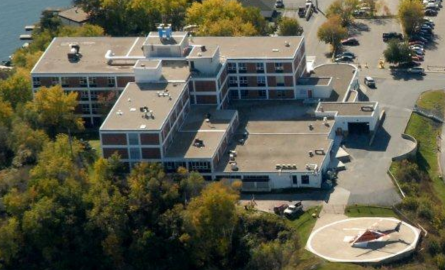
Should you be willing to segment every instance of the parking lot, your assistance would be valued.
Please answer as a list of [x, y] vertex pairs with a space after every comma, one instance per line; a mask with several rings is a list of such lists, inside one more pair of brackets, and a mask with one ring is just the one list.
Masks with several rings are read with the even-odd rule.
[[[348, 204], [367, 204], [390, 205], [401, 200], [387, 173], [392, 157], [401, 153], [411, 146], [401, 138], [411, 114], [411, 110], [420, 94], [424, 91], [435, 89], [443, 89], [445, 85], [445, 51], [440, 46], [445, 38], [445, 12], [442, 8], [436, 17], [431, 17], [436, 26], [434, 30], [435, 38], [426, 48], [425, 60], [422, 64], [426, 72], [424, 76], [409, 74], [404, 71], [391, 71], [388, 63], [383, 70], [378, 67], [379, 59], [383, 58], [383, 53], [387, 45], [382, 39], [383, 32], [402, 32], [400, 23], [394, 18], [368, 19], [357, 19], [354, 26], [350, 28], [350, 34], [359, 40], [360, 46], [346, 46], [346, 50], [353, 52], [357, 57], [354, 63], [361, 66], [360, 75], [361, 84], [364, 76], [371, 76], [375, 79], [377, 86], [374, 90], [362, 85], [365, 100], [378, 101], [386, 113], [386, 118], [373, 146], [368, 146], [365, 142], [350, 143], [345, 146], [353, 157], [353, 162], [346, 164], [346, 171], [340, 173], [336, 190], [346, 190], [351, 192], [346, 199]], [[308, 56], [315, 56], [317, 65], [331, 62], [328, 45], [318, 40], [317, 35], [317, 30], [326, 19], [323, 13], [333, 0], [319, 2], [321, 11], [313, 15], [309, 21], [299, 18], [295, 10], [288, 10], [284, 12], [285, 16], [297, 18], [303, 27]], [[385, 1], [392, 13], [396, 15], [398, 1], [390, 1]], [[318, 200], [309, 200], [313, 202]]]

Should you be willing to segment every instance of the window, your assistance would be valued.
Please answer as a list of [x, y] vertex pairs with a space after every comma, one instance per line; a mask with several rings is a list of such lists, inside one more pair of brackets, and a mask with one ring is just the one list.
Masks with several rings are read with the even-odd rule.
[[239, 98], [239, 94], [237, 90], [231, 90], [230, 93], [231, 98], [233, 99], [237, 99]]
[[107, 83], [108, 87], [115, 87], [115, 78], [113, 77], [107, 77]]
[[99, 105], [97, 104], [92, 104], [92, 113], [94, 114], [98, 114], [99, 109]]
[[184, 162], [165, 162], [164, 165], [165, 170], [169, 173], [173, 173], [176, 172], [179, 167], [187, 168], [186, 167], [186, 163]]
[[130, 148], [130, 159], [135, 160], [139, 160], [141, 159], [141, 155], [140, 150], [139, 148]]
[[91, 100], [97, 100], [98, 98], [99, 92], [97, 91], [92, 91], [90, 92]]
[[237, 77], [230, 76], [229, 79], [229, 85], [232, 86], [236, 86], [236, 87], [238, 86], [238, 82]]
[[40, 78], [34, 77], [33, 78], [33, 86], [35, 87], [39, 87], [41, 86], [41, 82]]
[[246, 73], [247, 71], [246, 63], [239, 63], [238, 66], [239, 69], [239, 73]]
[[69, 87], [69, 81], [67, 77], [62, 77], [61, 79], [62, 87]]
[[286, 95], [284, 90], [277, 90], [276, 94], [277, 92], [277, 97], [285, 97]]
[[284, 69], [283, 66], [283, 64], [281, 63], [275, 63], [275, 72], [280, 73], [282, 73]]
[[241, 90], [240, 93], [241, 93], [241, 97], [247, 97], [248, 95], [248, 90]]
[[258, 76], [257, 79], [257, 85], [260, 86], [265, 86], [266, 84], [266, 80], [265, 76]]
[[257, 73], [264, 73], [264, 64], [262, 63], [256, 63], [256, 69]]
[[189, 169], [190, 171], [207, 172], [211, 172], [211, 169], [210, 162], [189, 162]]
[[139, 143], [139, 134], [131, 133], [128, 134], [129, 145], [138, 145]]
[[88, 95], [88, 91], [79, 91], [81, 100], [84, 101], [89, 100]]
[[296, 175], [293, 175], [292, 178], [292, 183], [295, 185], [299, 184], [298, 183], [298, 179]]
[[283, 86], [285, 85], [284, 78], [283, 76], [276, 76], [276, 85], [279, 86]]
[[301, 176], [302, 184], [309, 184], [309, 176], [307, 175], [303, 175]]
[[97, 78], [95, 77], [89, 77], [89, 87], [97, 87]]
[[236, 73], [236, 64], [234, 63], [228, 63], [228, 73]]
[[260, 98], [266, 98], [266, 90], [258, 90], [258, 94]]
[[89, 104], [82, 104], [82, 113], [85, 114], [90, 114], [90, 109]]
[[87, 87], [87, 79], [86, 77], [82, 77], [80, 78], [79, 79], [79, 83], [80, 87]]
[[59, 83], [59, 78], [57, 77], [52, 77], [51, 80], [51, 84], [54, 86], [59, 84], [60, 82]]
[[248, 82], [247, 77], [239, 77], [240, 85], [241, 86], [247, 86], [248, 84]]

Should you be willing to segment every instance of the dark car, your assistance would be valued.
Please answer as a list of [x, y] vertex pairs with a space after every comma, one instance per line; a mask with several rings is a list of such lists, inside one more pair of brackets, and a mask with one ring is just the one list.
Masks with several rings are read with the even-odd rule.
[[354, 61], [354, 58], [348, 55], [342, 55], [340, 56], [336, 58], [335, 57], [335, 62], [350, 62]]
[[282, 205], [278, 205], [273, 208], [274, 213], [278, 215], [283, 215], [284, 211], [290, 206], [287, 204], [280, 204]]
[[428, 43], [428, 40], [425, 38], [419, 35], [414, 35], [410, 38], [410, 42], [415, 41], [420, 41], [424, 43]]
[[426, 9], [425, 11], [425, 15], [428, 16], [437, 16], [438, 12], [436, 10], [432, 9]]
[[306, 12], [306, 8], [304, 7], [299, 7], [298, 12], [299, 17], [303, 18], [304, 17], [305, 17]]
[[411, 62], [399, 63], [398, 67], [401, 68], [402, 68], [406, 69], [415, 67], [419, 66], [418, 63], [419, 62], [412, 61]]
[[385, 42], [391, 39], [397, 39], [401, 40], [403, 39], [403, 35], [400, 33], [394, 32], [390, 32], [388, 33], [383, 33], [382, 37]]
[[354, 53], [350, 52], [346, 52], [348, 51], [341, 53], [337, 55], [337, 57], [346, 56], [353, 58], [354, 58], [356, 57]]
[[341, 44], [344, 45], [350, 45], [348, 46], [355, 45], [359, 45], [359, 41], [355, 38], [346, 38], [348, 39], [341, 40]]

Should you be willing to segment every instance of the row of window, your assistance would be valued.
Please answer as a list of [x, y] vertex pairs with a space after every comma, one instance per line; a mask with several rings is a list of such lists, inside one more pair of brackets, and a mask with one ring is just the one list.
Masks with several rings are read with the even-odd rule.
[[99, 105], [97, 104], [91, 104], [91, 113], [90, 110], [90, 104], [83, 104], [81, 105], [82, 113], [85, 114], [99, 114]]
[[[240, 76], [239, 78], [234, 76], [230, 76], [229, 79], [229, 86], [236, 87], [238, 86], [238, 82], [240, 87], [244, 87], [248, 86], [248, 77], [244, 76]], [[264, 76], [256, 76], [257, 86], [266, 86], [266, 77]], [[284, 76], [275, 76], [276, 80], [276, 86], [285, 86], [285, 81]]]
[[[98, 87], [97, 81], [99, 77], [79, 77], [78, 79], [78, 83], [79, 87], [91, 87]], [[52, 77], [50, 78], [51, 82], [51, 85], [55, 86], [56, 85], [62, 85], [62, 87], [67, 87], [71, 86], [69, 81], [73, 78], [65, 77]], [[106, 77], [107, 83], [107, 87], [115, 87], [116, 85], [115, 77]], [[42, 78], [37, 77], [33, 77], [33, 85], [34, 87], [38, 87], [42, 86], [41, 79]]]
[[[245, 63], [228, 63], [228, 73], [247, 73], [247, 64]], [[283, 73], [284, 71], [283, 63], [274, 63], [275, 73]], [[257, 73], [264, 73], [265, 69], [264, 63], [255, 63]]]
[[[241, 97], [242, 100], [245, 97], [249, 96], [249, 93], [252, 93], [256, 91], [256, 95], [255, 96], [259, 98], [267, 98], [267, 94], [266, 90], [240, 90], [239, 93], [235, 90], [231, 90], [230, 93], [231, 98], [234, 99], [238, 99]], [[274, 90], [275, 94], [276, 92], [276, 97], [286, 97], [286, 90]]]
[[[309, 175], [302, 175], [301, 178], [301, 182], [302, 184], [306, 184], [306, 185], [310, 183], [309, 180]], [[298, 177], [297, 175], [293, 175], [292, 177], [292, 181], [294, 185], [298, 185]]]

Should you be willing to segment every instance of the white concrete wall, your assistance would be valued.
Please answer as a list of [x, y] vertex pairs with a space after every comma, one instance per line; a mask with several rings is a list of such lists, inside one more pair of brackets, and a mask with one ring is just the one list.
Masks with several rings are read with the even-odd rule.
[[162, 76], [162, 64], [160, 61], [157, 67], [150, 68], [148, 67], [136, 67], [138, 64], [134, 67], [135, 80], [138, 84], [139, 83], [158, 82]]
[[194, 62], [194, 66], [200, 73], [205, 74], [214, 74], [217, 70], [220, 64], [220, 62], [219, 57], [220, 59], [219, 47], [216, 52], [212, 58], [197, 58], [189, 59]]
[[298, 85], [296, 87], [296, 98], [299, 99], [304, 99], [308, 98], [308, 91], [312, 89], [312, 98], [329, 98], [333, 89], [332, 88], [332, 87], [328, 85], [324, 86]]

